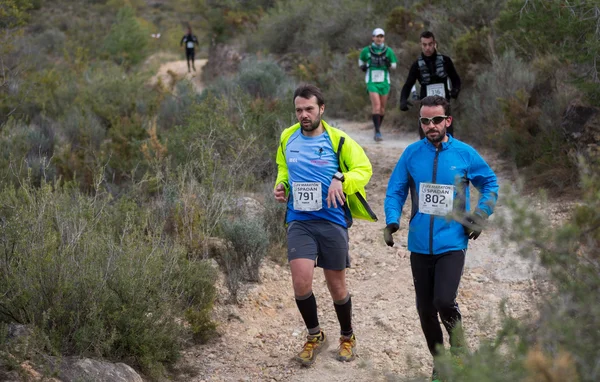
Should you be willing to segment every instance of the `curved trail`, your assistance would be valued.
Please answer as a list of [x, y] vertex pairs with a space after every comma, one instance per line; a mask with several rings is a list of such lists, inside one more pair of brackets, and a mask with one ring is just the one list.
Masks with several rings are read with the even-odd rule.
[[151, 79], [151, 83], [155, 85], [159, 78], [162, 83], [170, 88], [173, 87], [175, 79], [186, 78], [190, 80], [193, 85], [196, 92], [201, 93], [204, 88], [200, 78], [201, 78], [202, 69], [208, 60], [206, 59], [196, 59], [195, 62], [196, 71], [188, 72], [187, 61], [183, 60], [168, 62], [161, 65], [156, 75]]
[[[388, 179], [403, 149], [418, 137], [390, 133], [389, 128], [383, 127], [384, 142], [374, 143], [368, 123], [328, 120], [332, 125], [342, 128], [363, 146], [373, 165], [373, 176], [367, 188], [368, 199], [380, 221], [373, 223], [356, 220], [350, 231], [350, 251], [352, 262], [347, 278], [353, 301], [353, 325], [357, 338], [357, 359], [350, 363], [341, 363], [335, 360], [339, 327], [322, 272], [316, 269], [313, 289], [318, 302], [321, 326], [329, 336], [329, 348], [319, 355], [314, 365], [308, 368], [300, 366], [291, 359], [300, 348], [306, 335], [303, 322], [294, 302], [289, 267], [267, 262], [261, 268], [262, 284], [250, 285], [239, 306], [223, 304], [227, 297], [224, 287], [214, 310], [221, 336], [206, 344], [187, 349], [179, 365], [182, 372], [176, 380], [185, 381], [397, 381], [415, 377], [425, 379], [430, 375], [431, 361], [418, 319], [406, 240], [407, 217], [410, 210], [410, 200], [406, 203], [399, 233], [395, 235], [396, 247], [386, 247], [381, 236], [384, 223], [383, 202]], [[458, 299], [463, 315], [468, 340], [472, 349], [484, 338], [491, 338], [499, 326], [498, 306], [502, 299], [508, 299], [508, 311], [518, 316], [529, 311], [536, 289], [529, 264], [505, 250], [499, 252], [493, 244], [499, 242], [498, 233], [488, 230], [476, 241], [471, 241]]]

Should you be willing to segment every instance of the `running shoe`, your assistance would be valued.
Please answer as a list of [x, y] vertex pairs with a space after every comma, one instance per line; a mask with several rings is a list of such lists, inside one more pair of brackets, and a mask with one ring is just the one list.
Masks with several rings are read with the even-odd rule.
[[340, 344], [338, 350], [337, 358], [339, 361], [346, 362], [352, 361], [355, 357], [356, 354], [354, 349], [356, 346], [356, 339], [354, 333], [350, 336], [340, 336]]
[[315, 335], [308, 335], [307, 340], [304, 345], [302, 350], [296, 355], [295, 360], [299, 362], [302, 366], [308, 366], [313, 364], [316, 358], [317, 354], [327, 347], [327, 339], [324, 332], [322, 330], [319, 334]]
[[383, 140], [382, 135], [382, 134], [378, 132], [379, 133], [375, 133], [374, 140], [378, 142]]

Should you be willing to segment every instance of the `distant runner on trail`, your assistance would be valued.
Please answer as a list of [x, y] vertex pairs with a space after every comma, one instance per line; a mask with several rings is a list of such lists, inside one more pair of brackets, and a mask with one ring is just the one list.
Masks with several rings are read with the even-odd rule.
[[[412, 210], [408, 230], [408, 245], [418, 313], [429, 351], [435, 357], [443, 347], [443, 335], [438, 319], [438, 314], [447, 331], [452, 353], [466, 352], [461, 312], [456, 301], [457, 293], [464, 266], [469, 239], [478, 239], [485, 221], [493, 212], [498, 196], [498, 186], [496, 176], [484, 159], [470, 146], [445, 133], [452, 121], [449, 102], [442, 96], [428, 96], [421, 100], [420, 119], [421, 126], [427, 138], [409, 145], [402, 154], [389, 180], [384, 205], [387, 226], [384, 230], [384, 240], [389, 247], [394, 245], [392, 234], [398, 230], [403, 207], [407, 197], [411, 194]], [[479, 191], [479, 199], [474, 211], [470, 211], [469, 183]], [[435, 367], [432, 374], [432, 380], [439, 380]]]
[[358, 65], [365, 73], [365, 79], [372, 107], [372, 116], [375, 133], [374, 137], [375, 141], [382, 141], [382, 136], [380, 129], [385, 113], [385, 107], [387, 102], [390, 89], [390, 69], [396, 69], [397, 63], [397, 59], [392, 49], [385, 45], [384, 41], [385, 37], [384, 29], [377, 28], [372, 31], [372, 43], [362, 50], [358, 61]]
[[[429, 31], [424, 31], [420, 36], [420, 43], [422, 52], [419, 57], [412, 65], [405, 83], [401, 91], [400, 104], [400, 110], [407, 111], [409, 103], [408, 98], [417, 80], [420, 82], [420, 98], [435, 95], [445, 97], [448, 101], [452, 98], [457, 98], [461, 88], [461, 81], [459, 76], [450, 57], [437, 53], [437, 44], [434, 34]], [[453, 125], [448, 126], [448, 133], [454, 137]], [[419, 124], [418, 128], [421, 140], [425, 137]]]
[[298, 123], [282, 131], [276, 158], [278, 172], [273, 195], [278, 202], [287, 203], [286, 217], [288, 258], [296, 303], [308, 331], [307, 339], [302, 350], [295, 358], [302, 365], [310, 365], [315, 361], [316, 355], [327, 346], [327, 338], [319, 324], [316, 300], [312, 290], [313, 275], [315, 266], [322, 268], [340, 325], [341, 335], [336, 358], [341, 361], [352, 361], [355, 357], [356, 338], [352, 326], [352, 302], [346, 283], [346, 270], [350, 265], [348, 237], [348, 228], [352, 223], [352, 217], [374, 221], [378, 219], [368, 206], [364, 189], [372, 175], [372, 166], [362, 147], [342, 131], [332, 127], [321, 119], [325, 109], [325, 102], [320, 89], [312, 85], [303, 85], [296, 89], [293, 97]]
[[191, 26], [188, 26], [188, 30], [186, 34], [181, 38], [180, 46], [185, 46], [186, 59], [187, 59], [188, 72], [190, 72], [190, 62], [191, 60], [191, 65], [194, 71], [196, 71], [194, 63], [195, 55], [195, 46], [200, 46], [197, 37], [193, 35]]

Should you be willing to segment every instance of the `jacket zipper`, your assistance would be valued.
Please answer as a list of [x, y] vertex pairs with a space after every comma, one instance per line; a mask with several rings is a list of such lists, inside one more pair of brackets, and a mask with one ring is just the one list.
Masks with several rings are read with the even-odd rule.
[[[429, 244], [430, 254], [432, 255], [434, 254], [433, 249], [433, 244], [434, 222], [434, 215], [430, 215], [430, 237]], [[437, 171], [438, 162], [438, 158], [440, 150], [439, 147], [436, 147], [436, 153], [435, 155], [433, 167], [432, 182], [434, 184], [436, 183]]]

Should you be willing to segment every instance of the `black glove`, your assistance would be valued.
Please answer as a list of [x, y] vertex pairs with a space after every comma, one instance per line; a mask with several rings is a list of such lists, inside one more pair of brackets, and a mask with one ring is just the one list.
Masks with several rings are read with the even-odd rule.
[[384, 240], [386, 244], [390, 247], [393, 247], [394, 243], [393, 239], [392, 234], [399, 230], [399, 225], [396, 223], [391, 223], [386, 226], [384, 230]]
[[391, 62], [390, 60], [387, 56], [383, 58], [384, 65], [388, 68], [391, 67]]
[[360, 67], [363, 72], [366, 72], [368, 67], [366, 66], [368, 65], [361, 65]]
[[451, 98], [457, 99], [460, 91], [461, 90], [457, 88], [453, 88], [450, 90], [450, 94]]
[[403, 111], [407, 111], [409, 110], [409, 106], [413, 106], [411, 105], [413, 104], [408, 101], [401, 101], [400, 106], [400, 110]]
[[468, 236], [468, 239], [476, 240], [478, 238], [482, 231], [485, 220], [486, 219], [477, 214], [473, 213], [474, 214], [469, 214], [464, 217], [462, 222], [465, 234]]

